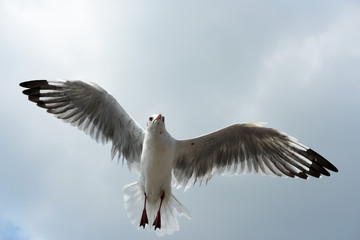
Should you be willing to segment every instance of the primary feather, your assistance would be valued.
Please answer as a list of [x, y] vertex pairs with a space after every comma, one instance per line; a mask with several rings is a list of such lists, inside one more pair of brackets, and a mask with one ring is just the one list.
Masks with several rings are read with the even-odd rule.
[[88, 84], [81, 81], [58, 81], [37, 80], [20, 83], [20, 86], [28, 88], [22, 92], [28, 96], [29, 100], [36, 103], [40, 107], [47, 109], [47, 112], [53, 114], [58, 118], [70, 123], [88, 134], [97, 141], [103, 143], [112, 142], [112, 159], [117, 154], [119, 159], [122, 155], [127, 160], [129, 167], [139, 170], [140, 157], [142, 150], [142, 145], [144, 137], [144, 131], [118, 103], [114, 98], [103, 89], [95, 84]]

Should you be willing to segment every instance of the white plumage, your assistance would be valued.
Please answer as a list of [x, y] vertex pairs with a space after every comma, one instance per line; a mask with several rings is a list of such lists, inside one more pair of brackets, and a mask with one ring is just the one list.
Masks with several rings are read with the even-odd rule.
[[146, 131], [141, 128], [110, 94], [96, 84], [89, 84], [79, 81], [57, 81], [36, 80], [21, 83], [20, 86], [27, 88], [23, 93], [28, 95], [29, 99], [56, 116], [86, 132], [96, 140], [104, 143], [112, 141], [112, 157], [118, 156], [126, 160], [129, 168], [137, 170], [140, 174], [140, 181], [124, 187], [125, 208], [133, 224], [141, 228], [149, 228], [154, 229], [157, 235], [170, 234], [179, 229], [177, 217], [183, 215], [190, 219], [192, 214], [171, 194], [171, 186], [188, 188], [197, 181], [208, 180], [216, 174], [229, 174], [258, 173], [267, 175], [297, 177], [305, 179], [309, 176], [318, 177], [322, 175], [330, 176], [329, 170], [337, 172], [337, 168], [323, 157], [311, 149], [306, 147], [287, 135], [276, 130], [250, 123], [244, 124], [235, 124], [211, 133], [196, 138], [184, 140], [177, 140], [168, 133], [165, 127], [165, 117], [160, 114], [153, 115], [148, 118]]

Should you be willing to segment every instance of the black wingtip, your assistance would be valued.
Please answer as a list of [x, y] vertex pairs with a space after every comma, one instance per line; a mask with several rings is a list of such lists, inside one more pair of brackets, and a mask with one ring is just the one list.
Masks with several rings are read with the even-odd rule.
[[48, 109], [48, 108], [45, 103], [44, 101], [38, 100], [36, 103], [38, 104], [36, 105], [42, 108]]
[[311, 167], [310, 165], [310, 169], [315, 171], [321, 174], [326, 176], [330, 176], [330, 173], [321, 165], [319, 163], [315, 161], [313, 161]]
[[307, 180], [305, 179], [309, 179], [308, 178], [307, 174], [303, 172], [300, 172], [295, 175], [298, 177]]
[[32, 80], [28, 81], [22, 82], [18, 85], [25, 88], [29, 88], [40, 87], [38, 86], [46, 84], [49, 82], [46, 80]]
[[315, 157], [317, 162], [321, 165], [329, 170], [333, 171], [334, 172], [338, 172], [338, 169], [331, 163], [319, 154], [313, 150], [309, 148], [307, 151], [307, 153], [308, 153]]
[[40, 88], [28, 88], [30, 89], [26, 89], [22, 91], [22, 93], [29, 96], [31, 95], [35, 96], [33, 95], [39, 95], [40, 93]]

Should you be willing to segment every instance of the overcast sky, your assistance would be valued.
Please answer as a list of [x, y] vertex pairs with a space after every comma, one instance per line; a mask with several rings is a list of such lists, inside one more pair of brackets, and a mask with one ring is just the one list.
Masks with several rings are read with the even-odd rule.
[[0, 70], [1, 74], [0, 175], [0, 240], [37, 240], [158, 239], [153, 232], [140, 232], [132, 225], [125, 212], [122, 187], [139, 179], [136, 173], [129, 173], [127, 167], [110, 160], [111, 144], [101, 145], [79, 130], [53, 117], [27, 100], [18, 84], [23, 81], [34, 79], [78, 79], [95, 82], [111, 93], [143, 128], [149, 114], [160, 113], [166, 115], [168, 131], [176, 138], [181, 139], [198, 136], [238, 122], [267, 122], [267, 126], [274, 127], [295, 137], [301, 142], [319, 152], [339, 168], [339, 172], [329, 177], [307, 180], [250, 175], [231, 177], [216, 176], [205, 186], [196, 186], [186, 191], [174, 190], [174, 194], [196, 216], [192, 221], [180, 217], [180, 231], [163, 239], [360, 239], [359, 143], [360, 101], [360, 3], [356, 1], [218, 1], [206, 0], [102, 1], [68, 0], [54, 1], [0, 0]]

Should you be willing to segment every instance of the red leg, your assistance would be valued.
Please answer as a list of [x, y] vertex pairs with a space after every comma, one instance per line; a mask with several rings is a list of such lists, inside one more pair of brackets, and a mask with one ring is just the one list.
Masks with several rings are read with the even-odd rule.
[[148, 224], [148, 219], [146, 211], [146, 205], [147, 197], [146, 193], [144, 193], [145, 197], [144, 203], [144, 207], [142, 215], [140, 222], [140, 227], [146, 228], [145, 227], [145, 225]]
[[161, 196], [160, 197], [160, 205], [158, 210], [157, 215], [153, 223], [153, 226], [155, 226], [155, 231], [157, 228], [161, 229], [161, 220], [160, 211], [164, 197], [165, 197], [165, 192], [163, 191]]

